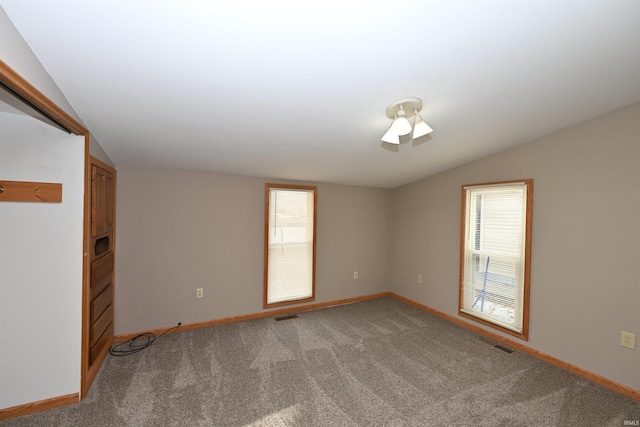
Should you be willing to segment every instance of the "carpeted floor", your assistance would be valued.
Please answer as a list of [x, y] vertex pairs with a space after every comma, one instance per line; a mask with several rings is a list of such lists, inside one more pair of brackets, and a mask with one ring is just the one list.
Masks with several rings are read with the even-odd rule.
[[382, 298], [326, 309], [299, 313], [297, 318], [279, 321], [269, 318], [224, 325], [166, 335], [142, 352], [129, 356], [107, 358], [87, 397], [79, 404], [5, 421], [0, 426], [605, 426], [635, 425], [640, 419], [640, 403], [517, 351], [509, 354], [478, 339], [477, 335], [393, 298]]

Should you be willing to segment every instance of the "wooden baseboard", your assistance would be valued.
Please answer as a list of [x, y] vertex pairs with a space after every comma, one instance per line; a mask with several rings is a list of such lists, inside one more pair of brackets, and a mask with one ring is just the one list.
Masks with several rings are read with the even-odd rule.
[[474, 332], [485, 336], [509, 346], [517, 349], [522, 352], [530, 355], [601, 385], [633, 399], [640, 401], [640, 391], [621, 384], [577, 366], [554, 357], [518, 342], [514, 341], [470, 323], [414, 301], [396, 294], [390, 292], [390, 296], [428, 312], [451, 322]]
[[389, 292], [381, 293], [325, 302], [265, 311], [256, 313], [229, 317], [181, 325], [179, 328], [169, 330], [170, 327], [160, 328], [148, 331], [123, 334], [118, 335], [114, 337], [114, 342], [118, 343], [126, 341], [136, 337], [142, 333], [151, 333], [157, 335], [167, 332], [171, 333], [231, 323], [268, 317], [273, 317], [288, 314], [341, 305], [357, 302], [384, 297], [393, 295]]
[[0, 409], [0, 421], [8, 419], [31, 414], [59, 407], [77, 403], [79, 402], [79, 393], [72, 394], [61, 396], [39, 401], [2, 409]]
[[[391, 292], [383, 292], [383, 293], [294, 307], [273, 310], [194, 323], [183, 325], [171, 332], [188, 330], [261, 318], [270, 317], [346, 304], [378, 298], [390, 296], [479, 334], [483, 335], [537, 358], [587, 379], [640, 402], [640, 391], [621, 384], [577, 366], [564, 361], [512, 340], [432, 308]], [[15, 417], [22, 416], [79, 402], [79, 393], [66, 395], [3, 409], [0, 409], [0, 421]], [[140, 333], [130, 333], [114, 336], [114, 342], [123, 342], [135, 337]], [[145, 331], [160, 334], [164, 332], [166, 328]]]

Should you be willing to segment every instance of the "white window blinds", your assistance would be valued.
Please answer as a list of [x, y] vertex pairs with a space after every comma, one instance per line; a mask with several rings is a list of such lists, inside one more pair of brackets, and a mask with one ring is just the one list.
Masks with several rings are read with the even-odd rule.
[[518, 333], [522, 333], [525, 307], [525, 265], [527, 249], [527, 201], [528, 181], [511, 183], [471, 186], [465, 187], [465, 213], [462, 273], [460, 311], [464, 313]]
[[281, 303], [287, 301], [297, 301], [312, 298], [314, 294], [314, 219], [315, 189], [287, 188], [269, 188], [267, 243], [266, 305]]

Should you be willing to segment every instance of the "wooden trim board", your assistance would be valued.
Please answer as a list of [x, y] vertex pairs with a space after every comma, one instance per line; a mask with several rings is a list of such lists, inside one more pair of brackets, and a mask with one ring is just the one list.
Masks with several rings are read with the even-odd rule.
[[[171, 333], [219, 325], [269, 317], [274, 317], [282, 315], [324, 308], [357, 302], [389, 296], [393, 295], [387, 291], [383, 293], [375, 294], [320, 303], [309, 304], [301, 306], [284, 308], [250, 314], [235, 316], [212, 320], [181, 325], [179, 328], [173, 329], [167, 333]], [[136, 332], [114, 336], [114, 343], [123, 342], [136, 337], [143, 332]], [[159, 335], [163, 333], [172, 327], [160, 328], [149, 331], [143, 331]]]
[[[594, 382], [640, 402], [640, 391], [616, 382], [569, 363], [497, 334], [414, 301], [391, 292], [382, 293], [327, 302], [267, 311], [258, 313], [230, 317], [202, 322], [187, 324], [168, 331], [169, 333], [243, 321], [247, 320], [270, 317], [352, 303], [372, 299], [390, 296], [463, 327], [547, 362]], [[10, 418], [38, 412], [44, 410], [79, 402], [79, 394], [74, 394], [4, 409], [0, 409], [0, 421]], [[118, 335], [114, 337], [114, 343], [123, 342], [136, 337], [140, 334], [138, 332]], [[159, 335], [165, 332], [169, 328], [160, 328], [149, 331], [144, 331]]]
[[[640, 401], [640, 391], [624, 385], [552, 356], [472, 324], [391, 292], [384, 293], [308, 305], [224, 318], [220, 319], [182, 325], [178, 328], [171, 330], [169, 333], [255, 319], [275, 316], [345, 304], [383, 297], [390, 296], [428, 312], [474, 332], [488, 337], [494, 340], [556, 366], [634, 399]], [[137, 337], [140, 332], [114, 336], [114, 342], [122, 342]], [[161, 328], [148, 331], [157, 335], [164, 332], [169, 328]]]
[[87, 129], [53, 102], [21, 76], [1, 59], [0, 62], [0, 83], [4, 85], [28, 103], [39, 110], [44, 114], [76, 135], [88, 135], [89, 133]]
[[640, 402], [640, 391], [624, 385], [552, 356], [520, 343], [479, 327], [475, 325], [409, 299], [390, 292], [391, 296], [416, 307], [449, 321], [457, 325], [490, 338], [532, 356], [601, 385]]
[[32, 414], [38, 412], [72, 404], [79, 403], [79, 393], [74, 393], [53, 398], [11, 407], [3, 409], [0, 409], [0, 421], [21, 416]]
[[35, 202], [58, 203], [62, 203], [62, 183], [29, 182], [0, 180], [0, 201], [19, 202]]
[[[170, 333], [248, 320], [275, 316], [345, 304], [377, 298], [390, 296], [428, 312], [474, 332], [485, 336], [563, 369], [601, 385], [640, 402], [640, 391], [624, 385], [552, 356], [472, 324], [391, 292], [384, 293], [314, 304], [231, 317], [183, 325], [170, 331]], [[140, 332], [114, 336], [114, 342], [122, 342], [137, 337]], [[148, 331], [157, 335], [164, 332], [169, 328], [162, 328]]]

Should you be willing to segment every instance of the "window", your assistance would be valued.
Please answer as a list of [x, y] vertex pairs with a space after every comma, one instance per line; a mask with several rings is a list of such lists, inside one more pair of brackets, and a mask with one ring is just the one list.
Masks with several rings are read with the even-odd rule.
[[462, 216], [459, 314], [523, 339], [528, 340], [529, 289], [533, 179], [464, 186], [462, 192]]
[[264, 308], [315, 300], [315, 235], [317, 187], [266, 184], [265, 235], [265, 257]]

